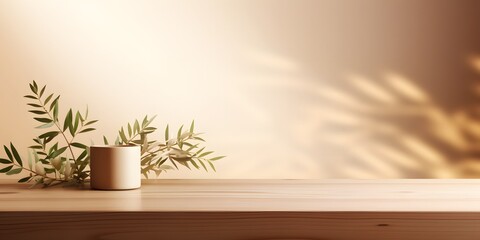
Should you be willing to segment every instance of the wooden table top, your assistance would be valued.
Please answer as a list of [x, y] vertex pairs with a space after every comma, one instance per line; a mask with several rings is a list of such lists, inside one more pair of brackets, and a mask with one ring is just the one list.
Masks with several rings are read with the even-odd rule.
[[197, 239], [220, 240], [273, 240], [300, 239], [304, 240], [325, 239], [346, 240], [355, 239], [362, 240], [381, 239], [402, 240], [406, 239], [465, 240], [478, 239], [480, 235], [480, 180], [150, 180], [144, 181], [141, 189], [126, 191], [101, 191], [59, 187], [43, 189], [28, 189], [29, 185], [19, 184], [7, 181], [0, 181], [0, 231], [3, 239], [49, 239], [53, 236], [67, 236], [71, 240], [94, 239], [169, 239], [184, 240]]
[[29, 184], [20, 184], [7, 180], [0, 180], [0, 211], [7, 212], [39, 211], [60, 212], [66, 211], [85, 212], [111, 211], [116, 212], [140, 211], [145, 212], [249, 212], [253, 211], [280, 212], [412, 212], [480, 212], [480, 180], [144, 180], [141, 189], [125, 191], [101, 191], [85, 189], [58, 187], [43, 189], [29, 189]]

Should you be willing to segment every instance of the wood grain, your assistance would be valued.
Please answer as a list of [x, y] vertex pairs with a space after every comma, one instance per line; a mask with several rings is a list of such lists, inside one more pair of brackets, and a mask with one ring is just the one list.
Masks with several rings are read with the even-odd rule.
[[480, 215], [476, 214], [406, 213], [378, 213], [348, 212], [340, 213], [296, 212], [158, 212], [73, 212], [66, 213], [54, 212], [9, 212], [0, 214], [0, 230], [2, 239], [55, 239], [55, 236], [68, 236], [63, 239], [175, 239], [179, 240], [200, 239], [223, 240], [284, 240], [288, 239], [305, 240], [334, 239], [338, 240], [365, 239], [433, 239], [437, 240], [458, 239], [477, 239], [480, 235]]
[[113, 192], [58, 188], [48, 189], [29, 189], [24, 185], [0, 183], [0, 239], [55, 239], [59, 236], [66, 239], [172, 239], [252, 240], [374, 239], [480, 239], [480, 181], [476, 180], [157, 180], [145, 182], [141, 190]]

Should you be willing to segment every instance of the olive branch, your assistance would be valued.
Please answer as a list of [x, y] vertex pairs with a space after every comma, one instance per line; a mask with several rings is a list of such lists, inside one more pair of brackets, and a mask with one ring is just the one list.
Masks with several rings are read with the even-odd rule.
[[31, 101], [27, 105], [32, 108], [29, 112], [35, 115], [34, 120], [42, 124], [35, 128], [42, 129], [47, 129], [49, 130], [33, 139], [35, 144], [29, 147], [28, 167], [24, 166], [23, 162], [14, 145], [10, 142], [10, 150], [6, 145], [4, 148], [7, 158], [0, 159], [0, 163], [10, 165], [0, 170], [0, 173], [5, 173], [9, 175], [17, 174], [23, 171], [29, 172], [29, 176], [20, 179], [18, 182], [27, 182], [34, 181], [34, 185], [41, 184], [46, 186], [69, 182], [74, 184], [83, 183], [89, 175], [89, 170], [86, 169], [89, 163], [89, 156], [87, 146], [74, 140], [80, 134], [90, 132], [96, 129], [90, 126], [97, 122], [97, 120], [88, 120], [88, 106], [84, 114], [79, 111], [69, 109], [63, 121], [59, 121], [59, 103], [60, 95], [56, 96], [52, 93], [46, 96], [46, 85], [40, 88], [34, 80], [30, 85], [31, 94], [23, 96]]
[[[179, 169], [177, 165], [182, 165], [191, 170], [190, 164], [197, 169], [203, 168], [206, 171], [208, 171], [207, 163], [212, 170], [216, 171], [213, 162], [223, 158], [226, 156], [219, 156], [211, 157], [214, 152], [205, 150], [200, 144], [206, 141], [198, 135], [202, 133], [195, 133], [195, 122], [192, 121], [188, 130], [183, 131], [183, 124], [178, 130], [176, 136], [170, 138], [169, 125], [166, 126], [164, 134], [164, 141], [156, 140], [149, 140], [149, 137], [158, 129], [150, 126], [156, 116], [149, 118], [145, 116], [142, 121], [135, 120], [133, 124], [128, 123], [126, 127], [121, 127], [118, 134], [115, 144], [128, 145], [136, 145], [141, 147], [141, 173], [147, 178], [149, 178], [149, 173], [155, 173], [157, 177], [163, 172], [174, 169]], [[107, 146], [110, 143], [104, 135], [104, 142]]]
[[[35, 81], [29, 84], [31, 94], [23, 96], [31, 102], [26, 103], [31, 108], [30, 113], [34, 114], [34, 121], [41, 123], [36, 129], [47, 129], [47, 131], [33, 139], [34, 145], [29, 147], [27, 167], [12, 142], [9, 146], [4, 145], [4, 150], [7, 158], [0, 158], [0, 163], [8, 166], [0, 168], [0, 172], [9, 175], [19, 174], [23, 171], [28, 172], [28, 176], [21, 178], [18, 182], [33, 182], [32, 187], [40, 184], [45, 187], [60, 184], [70, 184], [74, 185], [83, 184], [90, 175], [89, 164], [90, 158], [88, 148], [85, 144], [75, 141], [78, 135], [97, 130], [91, 126], [99, 120], [88, 120], [88, 106], [83, 114], [70, 108], [61, 122], [59, 118], [59, 103], [60, 95], [51, 94], [45, 95], [46, 85], [40, 88]], [[224, 156], [210, 157], [214, 151], [204, 151], [205, 147], [200, 146], [205, 140], [200, 137], [201, 133], [194, 133], [195, 124], [193, 120], [188, 131], [183, 131], [183, 126], [178, 129], [176, 137], [170, 138], [168, 124], [165, 130], [164, 142], [148, 139], [157, 129], [150, 126], [156, 116], [149, 118], [145, 116], [142, 121], [135, 120], [133, 124], [128, 123], [125, 131], [123, 126], [119, 131], [115, 144], [120, 145], [136, 145], [141, 146], [141, 172], [147, 179], [150, 172], [155, 173], [157, 177], [162, 172], [173, 169], [177, 169], [179, 164], [191, 169], [190, 164], [198, 169], [201, 167], [208, 172], [207, 164], [215, 171], [213, 162], [224, 158]], [[107, 138], [103, 136], [104, 142], [108, 146]]]

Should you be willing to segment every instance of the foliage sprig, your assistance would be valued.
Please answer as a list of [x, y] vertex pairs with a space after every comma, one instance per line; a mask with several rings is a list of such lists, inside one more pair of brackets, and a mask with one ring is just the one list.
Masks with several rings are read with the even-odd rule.
[[[46, 94], [46, 85], [39, 87], [34, 80], [30, 85], [31, 94], [23, 96], [30, 101], [26, 104], [30, 107], [29, 112], [34, 115], [33, 119], [40, 124], [36, 129], [42, 129], [46, 131], [33, 139], [34, 144], [29, 147], [29, 151], [27, 164], [26, 165], [12, 142], [9, 146], [3, 145], [6, 158], [0, 158], [0, 163], [7, 166], [0, 168], [0, 172], [9, 175], [19, 174], [24, 171], [28, 172], [28, 176], [21, 178], [18, 182], [33, 182], [32, 186], [41, 185], [45, 187], [60, 184], [82, 184], [86, 181], [90, 174], [89, 166], [90, 158], [87, 145], [76, 141], [78, 135], [96, 130], [93, 126], [99, 120], [89, 120], [88, 106], [84, 113], [70, 108], [61, 120], [59, 116], [59, 109], [60, 95]], [[224, 156], [211, 157], [214, 151], [207, 151], [201, 145], [205, 140], [200, 137], [201, 133], [194, 132], [195, 124], [193, 120], [188, 130], [183, 131], [183, 124], [178, 130], [176, 136], [170, 137], [168, 124], [164, 133], [164, 141], [156, 140], [150, 140], [151, 135], [156, 132], [157, 128], [150, 126], [156, 116], [150, 118], [146, 115], [142, 121], [137, 120], [121, 128], [115, 141], [116, 145], [136, 145], [141, 146], [141, 172], [147, 179], [150, 173], [155, 173], [157, 177], [162, 172], [173, 169], [178, 169], [179, 164], [191, 169], [191, 165], [197, 169], [203, 168], [208, 171], [208, 166], [215, 171], [213, 162], [224, 158]], [[107, 137], [103, 137], [104, 143], [108, 145]]]
[[0, 159], [0, 163], [7, 164], [8, 166], [0, 170], [8, 175], [18, 174], [25, 170], [30, 175], [20, 179], [19, 182], [27, 182], [34, 181], [34, 185], [41, 184], [45, 186], [53, 185], [63, 183], [69, 183], [76, 184], [83, 183], [89, 175], [89, 158], [88, 149], [86, 145], [76, 141], [76, 136], [96, 130], [93, 126], [98, 120], [88, 120], [88, 106], [84, 114], [70, 108], [64, 118], [60, 121], [59, 114], [59, 109], [60, 95], [49, 94], [45, 94], [46, 89], [46, 85], [40, 88], [34, 80], [30, 85], [31, 94], [23, 96], [30, 101], [26, 104], [32, 109], [28, 111], [34, 115], [34, 120], [41, 124], [35, 128], [42, 129], [46, 129], [47, 132], [41, 134], [33, 139], [34, 144], [29, 147], [28, 166], [24, 166], [23, 162], [14, 145], [10, 142], [10, 149], [6, 146], [3, 147], [8, 158]]
[[[191, 165], [197, 169], [203, 168], [206, 172], [210, 168], [216, 172], [213, 162], [223, 158], [226, 156], [219, 156], [211, 157], [214, 151], [207, 151], [201, 145], [205, 140], [200, 137], [201, 133], [195, 133], [195, 122], [192, 121], [188, 130], [183, 130], [183, 124], [177, 131], [176, 136], [170, 137], [169, 125], [167, 125], [164, 132], [163, 140], [151, 140], [151, 136], [156, 132], [157, 128], [149, 126], [157, 116], [150, 117], [146, 116], [140, 122], [137, 118], [133, 123], [128, 123], [125, 127], [121, 127], [116, 138], [115, 144], [120, 145], [136, 145], [141, 147], [141, 172], [145, 178], [149, 178], [149, 173], [155, 173], [157, 177], [163, 172], [174, 169], [179, 169], [178, 165], [182, 165], [191, 170]], [[104, 137], [104, 142], [107, 146], [109, 143], [106, 137]]]

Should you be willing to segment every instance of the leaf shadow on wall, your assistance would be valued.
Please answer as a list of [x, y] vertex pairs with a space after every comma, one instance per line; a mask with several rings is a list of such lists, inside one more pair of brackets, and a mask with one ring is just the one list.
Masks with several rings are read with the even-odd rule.
[[[314, 161], [317, 167], [323, 169], [321, 177], [333, 178], [475, 178], [480, 176], [480, 106], [476, 105], [451, 108], [445, 106], [426, 89], [420, 87], [415, 80], [394, 71], [381, 74], [381, 80], [355, 73], [346, 75], [344, 84], [316, 83], [305, 81], [293, 81], [283, 74], [277, 76], [263, 77], [254, 85], [264, 85], [272, 91], [288, 93], [296, 92], [298, 98], [306, 99], [305, 104], [295, 106], [286, 99], [277, 98], [269, 101], [286, 101], [266, 104], [278, 106], [279, 111], [289, 111], [288, 120], [280, 119], [277, 128], [282, 127], [282, 123], [288, 123], [290, 144], [294, 145], [299, 155], [309, 157], [300, 160], [293, 159], [292, 167], [298, 166], [311, 167]], [[470, 64], [480, 73], [480, 58], [472, 58]], [[473, 92], [480, 96], [480, 87], [474, 85]], [[288, 116], [284, 113], [276, 116]], [[273, 65], [281, 66], [276, 61]]]
[[[358, 75], [347, 76], [351, 86], [350, 90], [334, 88], [321, 91], [321, 96], [335, 108], [320, 115], [318, 128], [323, 129], [329, 133], [322, 139], [328, 145], [341, 145], [350, 159], [355, 159], [352, 165], [334, 170], [338, 175], [347, 177], [362, 178], [443, 178], [474, 177], [480, 175], [480, 160], [477, 155], [480, 136], [480, 124], [477, 109], [465, 107], [449, 111], [437, 102], [425, 90], [420, 88], [411, 80], [397, 73], [389, 73], [384, 76], [384, 85]], [[344, 129], [344, 134], [337, 132], [330, 129]]]

